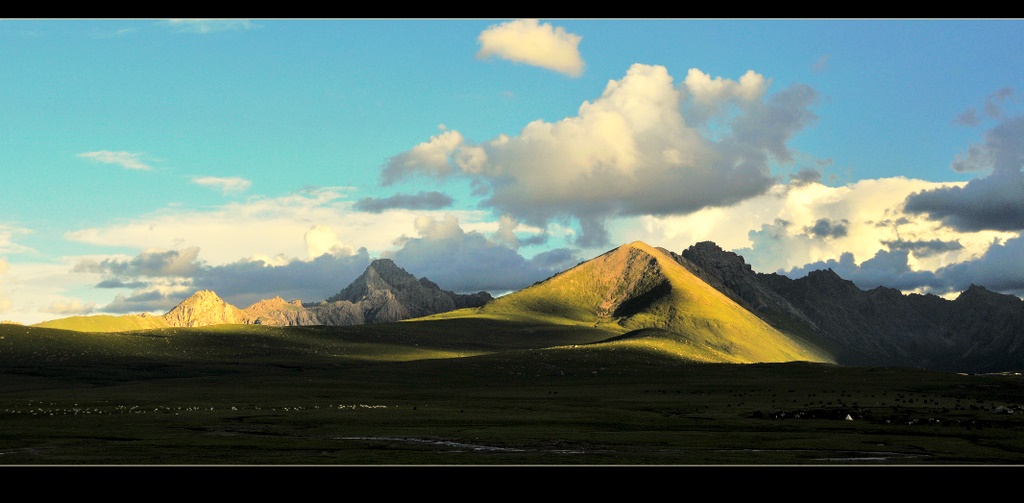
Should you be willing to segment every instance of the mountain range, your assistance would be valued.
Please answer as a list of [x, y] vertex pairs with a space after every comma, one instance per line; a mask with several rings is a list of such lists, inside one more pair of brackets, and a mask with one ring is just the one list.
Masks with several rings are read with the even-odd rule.
[[391, 259], [377, 259], [372, 262], [360, 276], [337, 294], [318, 303], [304, 304], [300, 299], [287, 301], [279, 297], [259, 301], [244, 309], [231, 305], [209, 290], [199, 290], [162, 316], [139, 314], [116, 316], [77, 316], [39, 323], [35, 326], [85, 331], [117, 331], [172, 327], [196, 327], [225, 324], [251, 324], [281, 326], [304, 326], [317, 325], [340, 326], [390, 322], [468, 307], [479, 307], [493, 298], [489, 293], [459, 294], [444, 290], [427, 278], [418, 278], [397, 266]]
[[387, 322], [417, 318], [448, 318], [471, 317], [607, 328], [610, 343], [653, 347], [691, 361], [744, 363], [804, 360], [862, 366], [895, 366], [975, 373], [1014, 370], [1024, 368], [1024, 300], [973, 285], [952, 301], [933, 295], [907, 294], [884, 286], [864, 291], [830, 269], [814, 271], [799, 279], [753, 271], [743, 258], [710, 242], [697, 243], [679, 253], [634, 241], [521, 290], [494, 299], [487, 292], [465, 295], [447, 291], [425, 278], [418, 279], [386, 258], [373, 261], [363, 274], [337, 294], [316, 304], [278, 298], [260, 301], [243, 310], [229, 305], [211, 291], [199, 291], [164, 315], [86, 316], [44, 322], [38, 326], [86, 331], [106, 331], [240, 323], [285, 326], [316, 325], [350, 325]]

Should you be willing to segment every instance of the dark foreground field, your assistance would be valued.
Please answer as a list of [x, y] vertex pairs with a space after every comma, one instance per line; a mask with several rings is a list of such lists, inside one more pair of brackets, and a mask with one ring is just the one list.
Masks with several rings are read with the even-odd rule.
[[523, 324], [452, 320], [357, 327], [283, 329], [223, 327], [114, 334], [92, 334], [0, 325], [0, 465], [1024, 465], [1024, 379], [1015, 375], [974, 376], [888, 368], [864, 368], [802, 363], [741, 365], [688, 364], [651, 352], [593, 343], [610, 337], [605, 331], [576, 327], [548, 328]]

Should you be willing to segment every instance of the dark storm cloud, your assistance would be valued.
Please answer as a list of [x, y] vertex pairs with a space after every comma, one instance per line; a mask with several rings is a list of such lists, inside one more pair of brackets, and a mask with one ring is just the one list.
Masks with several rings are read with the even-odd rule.
[[169, 294], [156, 290], [136, 291], [129, 295], [118, 294], [113, 302], [103, 307], [98, 311], [120, 314], [124, 314], [157, 311], [168, 311], [190, 295], [190, 293], [180, 294]]
[[1004, 243], [996, 243], [990, 246], [984, 255], [974, 260], [953, 264], [939, 269], [935, 273], [942, 278], [950, 291], [962, 291], [966, 289], [972, 284], [981, 285], [991, 290], [1020, 296], [1024, 296], [1024, 268], [1022, 260], [1024, 256], [1024, 236], [1009, 239]]
[[968, 232], [984, 230], [1015, 231], [1024, 229], [1024, 173], [1020, 170], [1024, 164], [1024, 116], [1017, 116], [1003, 121], [985, 134], [985, 144], [971, 146], [966, 154], [958, 157], [953, 166], [956, 171], [992, 170], [987, 177], [973, 179], [963, 186], [946, 187], [912, 194], [905, 200], [905, 210], [910, 213], [924, 214], [955, 229]]
[[107, 276], [112, 279], [148, 277], [152, 278], [165, 277], [177, 277], [188, 276], [198, 271], [201, 265], [197, 259], [199, 250], [196, 246], [180, 250], [158, 251], [144, 251], [137, 256], [128, 260], [108, 259], [98, 262], [91, 260], [84, 260], [72, 267], [72, 272], [98, 273]]
[[361, 274], [370, 263], [370, 258], [366, 249], [362, 247], [355, 255], [343, 256], [324, 254], [310, 261], [294, 260], [284, 265], [268, 265], [261, 261], [242, 261], [225, 265], [204, 268], [195, 275], [192, 282], [195, 290], [207, 289], [215, 291], [220, 297], [242, 309], [260, 300], [280, 296], [287, 300], [300, 299], [306, 302], [318, 302], [335, 294], [347, 286]]
[[937, 239], [925, 241], [909, 241], [899, 239], [891, 241], [880, 241], [892, 251], [901, 250], [906, 250], [911, 252], [918, 257], [927, 257], [946, 252], [953, 251], [962, 250], [963, 246], [957, 241], [944, 241]]
[[827, 218], [822, 218], [817, 220], [813, 226], [804, 228], [807, 233], [816, 237], [823, 238], [843, 237], [847, 235], [849, 222], [846, 218], [838, 221], [834, 221]]
[[809, 168], [804, 168], [789, 176], [789, 184], [792, 186], [800, 186], [812, 183], [821, 183], [823, 176], [821, 171]]
[[843, 278], [852, 281], [859, 289], [868, 290], [881, 286], [903, 290], [912, 290], [924, 287], [941, 290], [945, 284], [931, 271], [912, 271], [908, 263], [909, 250], [886, 251], [880, 249], [873, 258], [866, 260], [858, 267], [852, 253], [843, 253], [838, 261], [833, 259], [812, 263], [789, 271], [784, 274], [792, 279], [806, 276], [809, 271], [831, 269]]
[[1002, 243], [995, 243], [980, 257], [940, 268], [935, 271], [915, 271], [910, 268], [907, 258], [911, 250], [931, 249], [955, 249], [959, 243], [941, 243], [934, 245], [928, 242], [922, 247], [917, 243], [902, 242], [907, 245], [892, 251], [879, 250], [874, 257], [857, 266], [851, 253], [843, 253], [839, 260], [818, 261], [783, 273], [793, 279], [805, 276], [810, 271], [830, 268], [843, 278], [852, 281], [861, 289], [869, 289], [881, 286], [907, 291], [918, 289], [939, 295], [964, 291], [972, 284], [979, 285], [991, 290], [1012, 295], [1024, 296], [1024, 269], [1021, 265], [1021, 259], [1024, 255], [1024, 238], [1018, 237]]
[[395, 208], [421, 210], [435, 210], [447, 207], [453, 203], [453, 199], [448, 195], [435, 191], [427, 192], [421, 191], [415, 194], [398, 194], [385, 198], [377, 198], [367, 197], [359, 200], [352, 206], [355, 210], [373, 213], [380, 213], [386, 210]]

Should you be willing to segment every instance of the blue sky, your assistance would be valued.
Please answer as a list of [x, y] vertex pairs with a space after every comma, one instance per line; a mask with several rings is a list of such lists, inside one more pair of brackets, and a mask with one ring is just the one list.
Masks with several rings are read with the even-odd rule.
[[199, 288], [212, 289], [240, 308], [273, 295], [318, 302], [343, 288], [375, 258], [386, 257], [450, 290], [504, 293], [527, 285], [625, 242], [640, 240], [678, 252], [705, 239], [742, 254], [756, 271], [798, 275], [829, 266], [863, 288], [886, 286], [953, 297], [973, 282], [1005, 293], [1024, 294], [1024, 173], [1024, 121], [1020, 103], [1024, 80], [1024, 22], [1017, 20], [790, 20], [412, 19], [406, 20], [196, 19], [24, 20], [0, 20], [0, 317], [26, 324], [76, 314], [164, 312]]

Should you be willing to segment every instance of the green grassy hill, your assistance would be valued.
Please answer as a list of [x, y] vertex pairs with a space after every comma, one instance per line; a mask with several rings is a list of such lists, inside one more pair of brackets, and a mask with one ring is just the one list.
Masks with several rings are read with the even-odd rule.
[[[605, 330], [616, 335], [636, 331], [630, 336], [606, 344], [649, 348], [687, 360], [706, 362], [741, 363], [803, 361], [834, 363], [834, 359], [826, 352], [804, 341], [778, 331], [697, 277], [661, 251], [641, 242], [635, 242], [620, 247], [525, 289], [496, 299], [478, 309], [470, 309], [435, 315], [433, 319], [468, 317], [549, 323], [558, 326], [588, 326]], [[661, 329], [657, 331], [644, 331], [640, 329]]]

